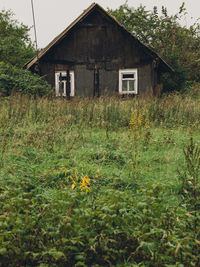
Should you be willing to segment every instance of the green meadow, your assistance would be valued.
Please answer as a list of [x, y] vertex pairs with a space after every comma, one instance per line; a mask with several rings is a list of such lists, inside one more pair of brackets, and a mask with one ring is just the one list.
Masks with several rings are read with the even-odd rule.
[[150, 266], [154, 267], [191, 266], [199, 266], [200, 242], [200, 197], [199, 193], [200, 149], [200, 100], [199, 96], [173, 94], [159, 99], [155, 98], [145, 99], [141, 98], [121, 99], [117, 98], [79, 99], [74, 100], [33, 98], [27, 96], [15, 95], [0, 100], [0, 247], [0, 266]]

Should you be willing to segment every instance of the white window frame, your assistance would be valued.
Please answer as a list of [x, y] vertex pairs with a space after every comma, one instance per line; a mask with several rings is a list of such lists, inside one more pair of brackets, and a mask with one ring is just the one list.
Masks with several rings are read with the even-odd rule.
[[[138, 94], [138, 69], [134, 68], [136, 69], [120, 69], [119, 72], [119, 93], [122, 94]], [[131, 90], [126, 91], [122, 91], [122, 81], [125, 80], [134, 80], [135, 82], [135, 90], [129, 91]], [[134, 78], [123, 78], [123, 74], [134, 74]]]
[[[63, 81], [64, 85], [64, 91], [62, 95], [60, 94], [59, 89], [59, 81], [60, 73], [62, 76], [66, 76], [67, 74], [67, 72], [65, 71], [56, 71], [55, 74], [55, 90], [56, 96], [61, 96], [65, 97], [66, 95], [66, 82], [65, 80]], [[75, 96], [75, 84], [74, 71], [71, 70], [70, 73], [70, 95], [71, 97]]]

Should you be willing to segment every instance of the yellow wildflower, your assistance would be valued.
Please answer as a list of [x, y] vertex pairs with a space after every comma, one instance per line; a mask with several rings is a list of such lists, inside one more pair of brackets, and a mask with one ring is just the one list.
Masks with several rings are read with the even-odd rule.
[[75, 177], [78, 182], [78, 175], [77, 177], [78, 171], [79, 170], [75, 169]]
[[85, 177], [82, 177], [82, 182], [80, 186], [82, 192], [84, 189], [87, 193], [89, 190], [88, 186], [90, 183], [90, 179], [87, 174]]

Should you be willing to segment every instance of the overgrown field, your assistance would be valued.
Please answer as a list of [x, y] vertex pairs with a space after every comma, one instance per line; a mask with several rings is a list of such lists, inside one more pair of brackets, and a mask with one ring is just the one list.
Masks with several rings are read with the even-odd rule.
[[200, 206], [200, 141], [199, 137], [200, 123], [200, 99], [189, 96], [173, 95], [157, 99], [124, 99], [107, 98], [66, 101], [61, 99], [34, 99], [24, 96], [17, 95], [0, 101], [0, 261], [0, 266], [149, 266], [155, 267], [171, 266], [200, 266], [200, 216], [199, 212]]

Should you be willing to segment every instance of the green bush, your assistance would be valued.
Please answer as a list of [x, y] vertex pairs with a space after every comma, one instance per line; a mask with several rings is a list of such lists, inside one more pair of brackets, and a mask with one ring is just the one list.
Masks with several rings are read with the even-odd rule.
[[141, 188], [134, 194], [129, 190], [122, 191], [110, 189], [108, 185], [99, 191], [93, 185], [89, 194], [73, 190], [64, 183], [60, 184], [60, 188], [51, 188], [35, 178], [11, 179], [3, 186], [0, 198], [0, 212], [1, 238], [0, 261], [6, 266], [39, 266], [40, 262], [48, 266], [125, 266], [125, 260], [129, 266], [198, 266], [198, 233], [194, 233], [190, 225], [191, 218], [187, 214], [187, 209], [182, 205], [170, 205], [167, 200], [166, 189], [158, 184], [148, 184], [146, 188]]
[[1, 62], [0, 65], [0, 96], [8, 96], [12, 93], [19, 92], [19, 93], [37, 96], [42, 96], [50, 94], [51, 90], [51, 88], [47, 82], [44, 79], [25, 70], [20, 69], [11, 65]]

